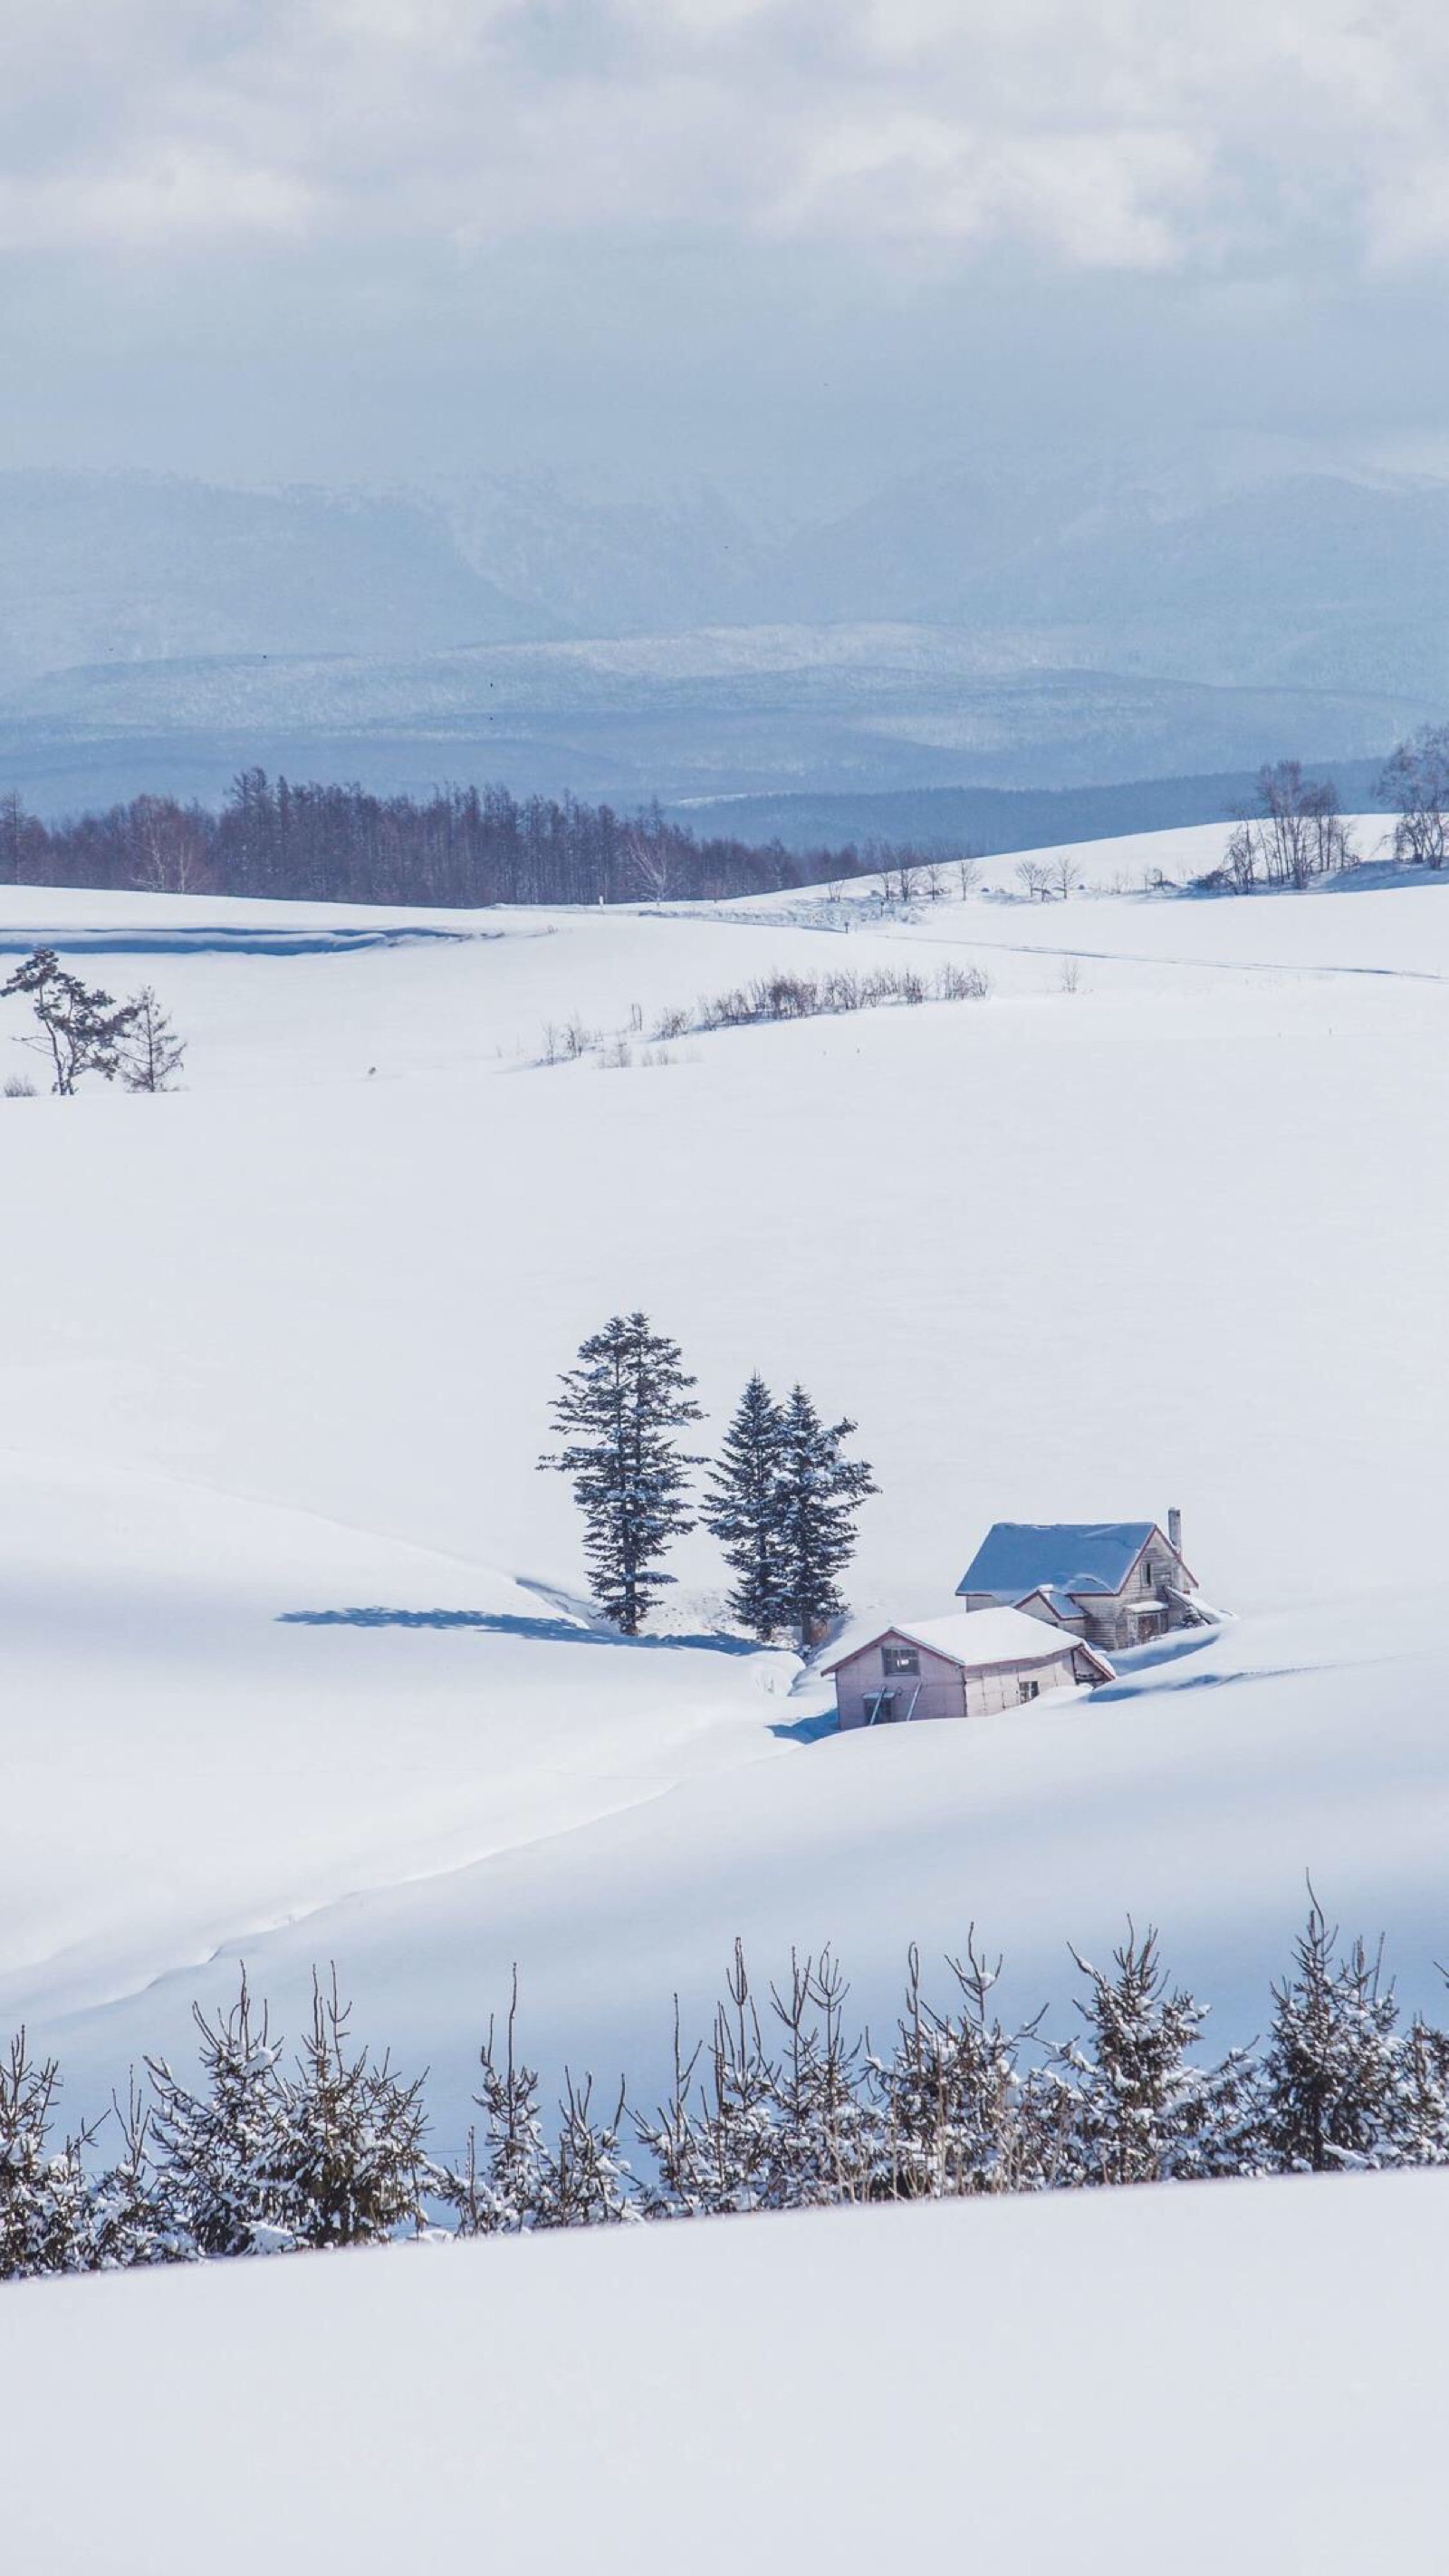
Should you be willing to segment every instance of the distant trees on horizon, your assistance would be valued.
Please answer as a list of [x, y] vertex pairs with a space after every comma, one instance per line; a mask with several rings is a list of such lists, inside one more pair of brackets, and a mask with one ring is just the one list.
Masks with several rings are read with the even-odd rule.
[[657, 803], [630, 815], [565, 796], [516, 798], [503, 786], [440, 788], [427, 797], [381, 796], [355, 785], [295, 783], [254, 766], [238, 774], [218, 811], [152, 795], [48, 825], [29, 813], [14, 792], [0, 799], [0, 883], [473, 908], [495, 904], [604, 904], [730, 898], [890, 869], [903, 891], [920, 869], [938, 879], [943, 861], [873, 844], [795, 854], [777, 840], [761, 845], [718, 835], [703, 838], [663, 814]]

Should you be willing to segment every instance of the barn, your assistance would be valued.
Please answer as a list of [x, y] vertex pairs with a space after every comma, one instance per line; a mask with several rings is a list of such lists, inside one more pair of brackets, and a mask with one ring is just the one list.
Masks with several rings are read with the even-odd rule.
[[846, 1730], [888, 1723], [983, 1716], [1022, 1706], [1050, 1694], [1113, 1679], [1112, 1665], [1088, 1642], [1015, 1607], [995, 1607], [913, 1624], [891, 1626], [823, 1668], [834, 1677], [840, 1728]]

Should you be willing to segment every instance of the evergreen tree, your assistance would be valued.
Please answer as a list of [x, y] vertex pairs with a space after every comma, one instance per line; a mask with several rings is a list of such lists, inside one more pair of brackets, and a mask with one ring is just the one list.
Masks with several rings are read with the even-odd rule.
[[113, 2096], [113, 2114], [120, 2131], [120, 2149], [90, 2193], [88, 2261], [92, 2268], [110, 2270], [186, 2258], [194, 2249], [177, 2228], [151, 2150], [152, 2111], [144, 2103], [132, 2076], [125, 2107]]
[[1295, 1974], [1273, 1990], [1274, 2016], [1263, 2064], [1259, 2140], [1269, 2170], [1314, 2172], [1396, 2161], [1404, 2125], [1403, 2068], [1393, 1988], [1382, 1984], [1380, 1963], [1358, 1940], [1343, 1958], [1336, 1956], [1337, 1937], [1312, 1899], [1307, 1925], [1295, 1944]]
[[404, 2228], [422, 2228], [421, 2194], [427, 2171], [423, 2155], [422, 2078], [407, 2086], [392, 2074], [387, 2057], [373, 2066], [366, 2048], [354, 2049], [348, 2035], [350, 2008], [340, 2006], [335, 1967], [325, 1993], [314, 1971], [312, 2025], [303, 2040], [298, 2075], [284, 2086], [284, 2136], [277, 2168], [289, 2194], [289, 2221], [296, 2243], [319, 2248], [382, 2241]]
[[687, 1467], [703, 1462], [676, 1449], [671, 1434], [701, 1416], [688, 1391], [697, 1381], [683, 1370], [678, 1345], [652, 1331], [645, 1314], [615, 1317], [579, 1349], [579, 1366], [565, 1373], [552, 1408], [558, 1430], [579, 1436], [538, 1464], [569, 1476], [586, 1524], [586, 1547], [597, 1604], [625, 1635], [634, 1637], [660, 1589], [675, 1579], [661, 1569], [666, 1544], [694, 1526], [684, 1504]]
[[83, 1073], [94, 1070], [110, 1081], [120, 1069], [121, 1048], [137, 1014], [134, 1003], [118, 1004], [108, 992], [88, 987], [62, 967], [53, 949], [39, 948], [0, 987], [0, 998], [15, 995], [30, 999], [41, 1034], [20, 1042], [49, 1057], [54, 1093], [72, 1097]]
[[171, 1088], [180, 1072], [186, 1052], [185, 1043], [178, 1038], [152, 987], [144, 985], [127, 1006], [131, 1017], [120, 1046], [119, 1067], [124, 1086], [131, 1092], [162, 1092]]
[[1400, 2117], [1397, 2126], [1397, 2160], [1409, 2165], [1441, 2165], [1449, 2163], [1449, 2035], [1415, 2016], [1400, 2043]]
[[865, 2088], [861, 2040], [846, 2036], [844, 2014], [849, 1988], [837, 1961], [827, 1949], [817, 1961], [792, 1955], [789, 1993], [772, 1989], [772, 2005], [784, 2035], [776, 2082], [777, 2126], [774, 2139], [774, 2167], [769, 2195], [772, 2205], [784, 2208], [852, 2202], [872, 2197], [879, 2179], [882, 2121]]
[[480, 2054], [483, 2082], [474, 2100], [485, 2115], [485, 2138], [480, 2161], [476, 2132], [470, 2132], [464, 2169], [442, 2173], [438, 2180], [439, 2195], [455, 2210], [458, 2234], [520, 2233], [534, 2226], [545, 2195], [545, 2152], [538, 2109], [538, 2074], [519, 2060], [514, 2049], [519, 1985], [515, 1967], [504, 2049], [500, 2057], [492, 2020]]
[[84, 2138], [65, 2140], [57, 2152], [50, 2143], [60, 2074], [53, 2059], [37, 2063], [30, 2056], [23, 2028], [11, 2041], [7, 2058], [0, 2061], [0, 2280], [85, 2268], [88, 2258], [87, 2193], [80, 2159]]
[[1244, 2078], [1243, 2060], [1235, 2057], [1210, 2072], [1191, 2065], [1188, 2054], [1198, 2041], [1207, 2012], [1186, 1992], [1170, 1987], [1151, 1927], [1141, 1941], [1129, 1925], [1129, 1940], [1115, 1952], [1110, 1975], [1072, 1953], [1091, 1990], [1080, 2007], [1091, 2038], [1087, 2051], [1072, 2043], [1058, 2053], [1058, 2067], [1073, 2078], [1065, 2132], [1070, 2180], [1119, 2184], [1198, 2177], [1230, 2167], [1237, 2155], [1238, 2104]]
[[857, 1427], [849, 1420], [825, 1427], [805, 1390], [797, 1385], [786, 1402], [781, 1422], [776, 1504], [781, 1608], [804, 1653], [845, 1605], [836, 1580], [855, 1551], [854, 1516], [862, 1500], [878, 1491], [868, 1464], [843, 1459], [840, 1445]]
[[146, 2060], [156, 2102], [153, 2125], [166, 2221], [181, 2240], [203, 2256], [280, 2251], [296, 2245], [296, 2201], [289, 2174], [286, 2090], [278, 2071], [280, 2046], [271, 2042], [265, 2006], [256, 2027], [244, 1969], [237, 2003], [213, 2023], [193, 2004], [206, 2090], [193, 2095], [163, 2060]]
[[622, 2086], [612, 2117], [597, 2121], [592, 2114], [592, 2078], [577, 2085], [566, 2071], [556, 2152], [543, 2158], [534, 2225], [540, 2228], [634, 2222], [642, 2215], [634, 2192], [631, 2173], [618, 2145], [625, 2109]]
[[780, 1480], [783, 1416], [758, 1371], [750, 1379], [725, 1438], [720, 1459], [710, 1472], [711, 1497], [702, 1516], [737, 1579], [728, 1599], [730, 1612], [761, 1641], [769, 1642], [786, 1617], [780, 1532], [781, 1503]]
[[905, 2006], [890, 2059], [869, 2059], [870, 2072], [882, 2107], [884, 2130], [880, 2189], [884, 2197], [936, 2198], [1031, 2187], [1044, 2177], [1036, 2136], [1036, 2102], [1018, 2072], [1021, 2046], [1035, 2037], [1037, 2022], [1010, 2034], [996, 2016], [989, 2000], [1000, 1973], [977, 1954], [972, 1936], [965, 1963], [950, 1962], [960, 1997], [958, 2009], [942, 2011], [927, 2003], [922, 1993], [918, 1950], [910, 1949]]

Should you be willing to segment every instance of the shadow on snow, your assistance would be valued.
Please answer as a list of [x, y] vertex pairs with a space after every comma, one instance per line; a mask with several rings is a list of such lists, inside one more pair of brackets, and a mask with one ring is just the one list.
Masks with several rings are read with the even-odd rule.
[[734, 1656], [750, 1656], [766, 1651], [753, 1640], [721, 1634], [644, 1635], [630, 1639], [605, 1629], [583, 1626], [567, 1619], [507, 1614], [491, 1614], [459, 1609], [401, 1609], [375, 1605], [316, 1610], [297, 1610], [278, 1614], [278, 1624], [302, 1624], [317, 1627], [392, 1628], [444, 1630], [461, 1629], [544, 1642], [650, 1651], [707, 1651]]

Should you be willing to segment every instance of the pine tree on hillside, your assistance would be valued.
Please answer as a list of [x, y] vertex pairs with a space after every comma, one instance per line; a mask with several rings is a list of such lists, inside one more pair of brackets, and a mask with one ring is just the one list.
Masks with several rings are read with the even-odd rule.
[[757, 1371], [750, 1379], [725, 1438], [720, 1459], [710, 1472], [711, 1497], [701, 1517], [721, 1546], [737, 1582], [727, 1598], [731, 1614], [763, 1642], [769, 1642], [786, 1618], [779, 1525], [781, 1499], [779, 1482], [784, 1421], [781, 1410]]
[[868, 1464], [843, 1459], [840, 1445], [857, 1427], [849, 1420], [825, 1427], [805, 1390], [795, 1387], [782, 1414], [776, 1501], [781, 1609], [804, 1653], [845, 1606], [836, 1580], [855, 1551], [854, 1516], [862, 1500], [878, 1491]]
[[383, 2241], [405, 2228], [420, 2230], [424, 2222], [421, 2201], [427, 2170], [422, 2148], [426, 2124], [421, 2102], [422, 2078], [406, 2084], [393, 2074], [386, 2056], [374, 2065], [365, 2047], [354, 2047], [349, 2034], [350, 2007], [341, 2006], [335, 1967], [325, 1990], [314, 1970], [312, 2024], [302, 2041], [298, 2074], [284, 2084], [284, 2139], [278, 2164], [289, 2193], [289, 2220], [297, 2244], [326, 2247]]
[[1283, 1985], [1273, 1987], [1274, 2016], [1262, 2067], [1261, 2153], [1268, 2170], [1317, 2172], [1398, 2161], [1399, 2139], [1407, 2124], [1402, 2044], [1397, 2037], [1397, 2009], [1391, 1986], [1382, 1984], [1380, 1963], [1358, 1940], [1342, 1959], [1336, 1955], [1337, 1939], [1314, 1899], [1305, 1929], [1295, 1944], [1295, 1971]]
[[88, 2207], [80, 2154], [85, 2139], [68, 2139], [56, 2150], [50, 2140], [60, 2076], [55, 2062], [32, 2060], [23, 2028], [11, 2041], [7, 2058], [0, 2061], [0, 2281], [84, 2268], [88, 2261]]
[[492, 2021], [480, 2053], [482, 2080], [475, 2102], [486, 2118], [481, 2157], [476, 2130], [470, 2132], [462, 2171], [447, 2171], [436, 2178], [439, 2195], [455, 2210], [457, 2232], [463, 2236], [523, 2232], [534, 2227], [546, 2195], [547, 2156], [538, 2109], [539, 2077], [516, 2055], [515, 2038], [518, 2004], [517, 1967], [501, 2053]]
[[146, 2060], [156, 2104], [152, 2130], [167, 2222], [177, 2237], [202, 2256], [230, 2255], [287, 2250], [298, 2242], [294, 2224], [296, 2200], [288, 2175], [287, 2094], [278, 2070], [280, 2047], [270, 2039], [266, 2007], [255, 2024], [244, 1970], [236, 2005], [212, 2022], [193, 2004], [206, 2087], [193, 2095], [163, 2060]]
[[592, 1569], [594, 1596], [603, 1612], [626, 1636], [635, 1636], [661, 1588], [673, 1581], [660, 1562], [667, 1543], [695, 1525], [684, 1505], [687, 1468], [703, 1461], [676, 1449], [671, 1434], [702, 1417], [688, 1392], [697, 1382], [683, 1370], [678, 1344], [652, 1331], [646, 1315], [637, 1312], [611, 1321], [580, 1347], [578, 1367], [566, 1372], [552, 1409], [559, 1431], [580, 1435], [538, 1465], [568, 1475], [586, 1524], [585, 1551]]
[[39, 947], [0, 987], [0, 998], [13, 995], [30, 1000], [41, 1034], [19, 1041], [49, 1058], [54, 1094], [72, 1097], [83, 1073], [94, 1070], [110, 1081], [120, 1069], [121, 1048], [137, 1014], [135, 1003], [118, 1004], [105, 990], [87, 987], [61, 966], [54, 950]]
[[1090, 2046], [1069, 2045], [1058, 2053], [1057, 2065], [1071, 2076], [1066, 2178], [1089, 2183], [1120, 2184], [1201, 2177], [1226, 2168], [1236, 2156], [1245, 2061], [1234, 2056], [1218, 2069], [1199, 2069], [1189, 2061], [1207, 2015], [1189, 1993], [1170, 1987], [1151, 1927], [1140, 1941], [1129, 1924], [1129, 1939], [1114, 1954], [1110, 1974], [1072, 1953], [1091, 1990], [1080, 2008], [1088, 2027]]

